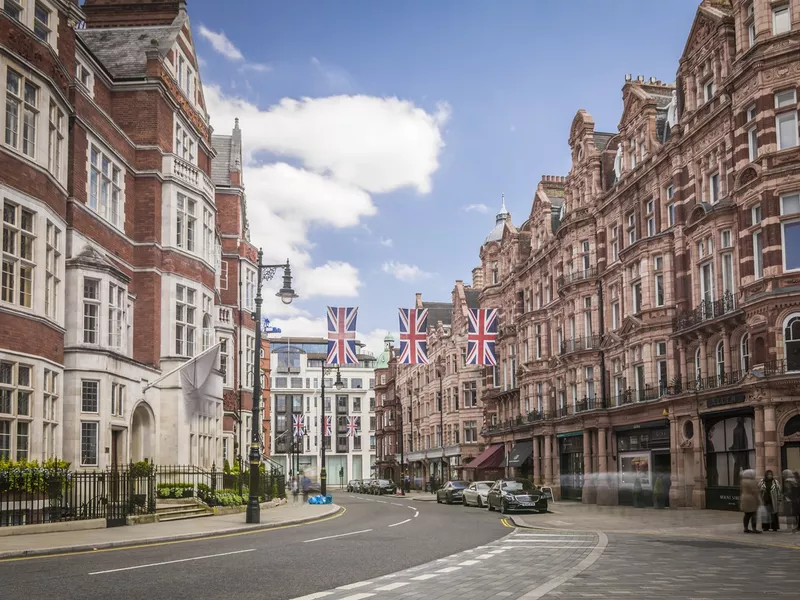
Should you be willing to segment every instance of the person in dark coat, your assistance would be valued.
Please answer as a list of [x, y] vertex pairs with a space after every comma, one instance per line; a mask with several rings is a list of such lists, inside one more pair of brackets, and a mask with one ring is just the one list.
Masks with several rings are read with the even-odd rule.
[[762, 533], [757, 529], [756, 520], [756, 516], [760, 503], [760, 496], [758, 486], [755, 477], [755, 471], [751, 469], [741, 472], [740, 485], [740, 509], [744, 514], [743, 521], [744, 533]]
[[771, 470], [766, 470], [764, 478], [760, 483], [759, 488], [762, 503], [767, 510], [769, 520], [762, 522], [762, 530], [767, 531], [772, 530], [777, 532], [779, 529], [779, 514], [781, 502], [781, 492], [779, 484], [775, 479]]

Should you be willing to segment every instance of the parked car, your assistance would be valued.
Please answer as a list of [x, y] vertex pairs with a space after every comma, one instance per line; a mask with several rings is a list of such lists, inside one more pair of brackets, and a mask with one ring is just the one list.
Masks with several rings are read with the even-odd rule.
[[539, 488], [526, 479], [504, 479], [496, 482], [489, 491], [487, 495], [487, 506], [489, 511], [497, 509], [503, 514], [514, 511], [530, 511], [547, 512], [548, 507], [546, 494]]
[[346, 489], [347, 492], [357, 492], [360, 490], [361, 484], [360, 480], [349, 480]]
[[463, 491], [462, 499], [464, 507], [474, 505], [480, 508], [487, 506], [487, 496], [490, 489], [494, 483], [493, 481], [479, 481], [473, 482]]
[[377, 480], [373, 479], [368, 479], [370, 480], [363, 480], [362, 483], [362, 488], [361, 493], [370, 494], [374, 493], [373, 492], [373, 483]]
[[457, 480], [451, 480], [446, 483], [436, 491], [436, 495], [437, 503], [453, 504], [455, 502], [461, 503], [463, 492], [468, 486], [468, 482]]
[[393, 481], [383, 479], [372, 480], [370, 487], [370, 493], [375, 495], [394, 494], [396, 493], [396, 486]]

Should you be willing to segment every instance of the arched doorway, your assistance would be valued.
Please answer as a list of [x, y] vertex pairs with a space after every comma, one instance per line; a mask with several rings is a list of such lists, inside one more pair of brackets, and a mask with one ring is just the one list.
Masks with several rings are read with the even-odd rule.
[[800, 415], [795, 415], [788, 420], [785, 425], [783, 431], [782, 462], [782, 470], [788, 469], [800, 472]]
[[148, 404], [141, 402], [135, 409], [132, 416], [131, 431], [130, 458], [132, 462], [138, 462], [147, 459], [153, 459], [154, 452], [155, 430], [155, 423], [152, 411]]

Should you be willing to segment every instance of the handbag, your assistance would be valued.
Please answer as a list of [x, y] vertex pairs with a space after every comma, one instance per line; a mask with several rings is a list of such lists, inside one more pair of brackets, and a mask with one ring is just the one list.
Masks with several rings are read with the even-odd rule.
[[764, 523], [769, 523], [771, 519], [769, 512], [765, 505], [761, 504], [758, 509], [757, 518], [759, 522]]

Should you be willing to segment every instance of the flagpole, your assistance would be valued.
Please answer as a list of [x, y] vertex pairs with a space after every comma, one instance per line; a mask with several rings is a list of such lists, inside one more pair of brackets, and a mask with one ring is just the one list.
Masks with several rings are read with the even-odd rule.
[[143, 387], [142, 394], [165, 379], [184, 368], [194, 363], [199, 359], [221, 345], [221, 342], [218, 342], [213, 345], [199, 354], [163, 375], [156, 379], [154, 382], [150, 383]]

